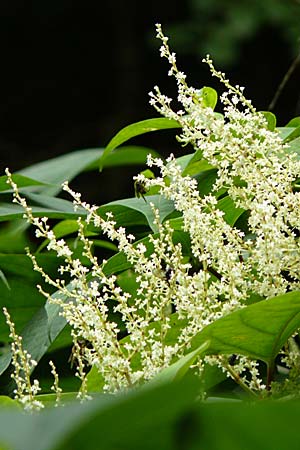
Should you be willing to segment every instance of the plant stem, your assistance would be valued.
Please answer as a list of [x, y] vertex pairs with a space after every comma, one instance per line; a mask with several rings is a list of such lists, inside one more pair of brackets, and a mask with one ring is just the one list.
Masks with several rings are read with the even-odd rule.
[[224, 366], [234, 380], [239, 386], [251, 396], [255, 398], [257, 398], [258, 397], [256, 393], [249, 388], [240, 377], [234, 370], [232, 366], [229, 366], [231, 365], [227, 363], [223, 363]]
[[299, 52], [296, 57], [291, 64], [283, 78], [278, 87], [273, 98], [272, 99], [269, 105], [268, 110], [271, 111], [273, 110], [284, 88], [297, 66], [300, 62], [300, 52]]
[[267, 391], [270, 391], [271, 387], [271, 384], [273, 380], [274, 371], [275, 367], [274, 361], [270, 364], [268, 364], [267, 369], [267, 378], [266, 387]]

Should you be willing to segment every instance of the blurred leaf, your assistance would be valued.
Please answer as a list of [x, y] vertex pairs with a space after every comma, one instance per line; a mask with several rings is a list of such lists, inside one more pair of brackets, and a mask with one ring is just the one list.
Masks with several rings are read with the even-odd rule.
[[0, 445], [13, 450], [96, 450], [141, 450], [170, 450], [181, 449], [196, 450], [200, 449], [219, 450], [278, 450], [297, 448], [299, 439], [298, 425], [300, 410], [299, 402], [279, 402], [267, 400], [253, 403], [227, 401], [223, 399], [201, 402], [196, 400], [199, 390], [199, 385], [195, 378], [164, 385], [150, 385], [132, 390], [125, 394], [109, 395], [99, 395], [93, 400], [83, 404], [66, 402], [66, 406], [59, 408], [47, 408], [38, 414], [27, 414], [2, 407], [0, 413]]
[[0, 409], [5, 408], [7, 408], [7, 410], [11, 408], [19, 410], [22, 410], [22, 408], [19, 402], [7, 396], [0, 395]]
[[[45, 300], [43, 296], [38, 291], [36, 285], [39, 284], [45, 286], [41, 276], [33, 270], [31, 261], [26, 255], [0, 254], [0, 270], [5, 275], [6, 281], [9, 285], [9, 289], [2, 285], [0, 303], [0, 308], [2, 313], [2, 307], [6, 306], [11, 314], [16, 326], [18, 333], [38, 309], [44, 304]], [[56, 255], [47, 254], [37, 256], [38, 263], [41, 264], [50, 275], [55, 275], [60, 262]], [[0, 340], [7, 343], [8, 328], [5, 322], [4, 316], [0, 313]]]
[[[73, 202], [66, 200], [42, 194], [26, 193], [25, 196], [32, 201], [37, 204], [49, 209], [49, 210], [58, 211], [74, 214], [74, 206]], [[82, 216], [86, 214], [84, 210], [82, 208], [78, 208], [77, 211], [80, 211]]]
[[2, 270], [0, 270], [0, 279], [7, 289], [9, 290], [11, 289], [6, 277]]
[[28, 246], [30, 246], [30, 241], [26, 231], [28, 227], [27, 221], [22, 219], [20, 220], [15, 220], [1, 225], [0, 232], [0, 253], [12, 253], [16, 254], [20, 253], [24, 253], [24, 249]]
[[194, 403], [198, 388], [197, 382], [193, 379], [188, 382], [173, 383], [169, 385], [150, 386], [115, 395], [99, 395], [93, 400], [80, 405], [80, 402], [66, 403], [65, 407], [56, 408], [50, 407], [43, 410], [38, 414], [25, 414], [21, 412], [1, 409], [0, 414], [0, 445], [5, 445], [15, 450], [100, 450], [114, 450], [118, 449], [127, 450], [170, 450], [174, 448], [176, 428], [176, 423]]
[[104, 162], [110, 153], [125, 142], [132, 138], [146, 133], [165, 129], [180, 128], [179, 123], [174, 120], [169, 119], [165, 118], [154, 118], [137, 122], [133, 124], [127, 126], [118, 132], [111, 140], [108, 144], [103, 153], [101, 157], [100, 164], [100, 170], [104, 166]]
[[70, 181], [76, 177], [80, 173], [87, 169], [91, 164], [100, 159], [103, 149], [87, 149], [73, 152], [35, 164], [21, 170], [18, 173], [25, 176], [42, 181], [41, 182], [54, 185], [55, 186], [45, 186], [37, 187], [36, 192], [43, 193], [44, 195], [53, 196], [57, 195], [61, 190], [61, 186], [64, 181]]
[[210, 341], [210, 345], [206, 353], [209, 354], [239, 354], [264, 361], [270, 365], [282, 347], [290, 336], [300, 327], [300, 296], [299, 292], [292, 292], [253, 304], [230, 314], [222, 318], [207, 326], [193, 338], [192, 344], [192, 348], [197, 348], [206, 341]]
[[[46, 184], [40, 181], [35, 180], [31, 178], [29, 178], [19, 174], [12, 174], [12, 178], [13, 180], [18, 186], [20, 192], [24, 190], [23, 188], [26, 188], [40, 186], [46, 186]], [[0, 192], [2, 193], [11, 192], [12, 190], [9, 184], [7, 184], [7, 176], [5, 175], [0, 177]]]
[[[58, 219], [75, 218], [86, 215], [85, 211], [79, 211], [75, 212], [71, 207], [71, 203], [69, 206], [65, 203], [57, 202], [56, 206], [59, 208], [55, 209], [36, 206], [32, 206], [32, 212], [34, 217], [45, 217]], [[16, 204], [8, 203], [0, 203], [0, 221], [7, 221], [11, 220], [22, 219], [24, 215], [24, 209], [20, 206]], [[62, 200], [60, 199], [54, 199], [57, 200]]]

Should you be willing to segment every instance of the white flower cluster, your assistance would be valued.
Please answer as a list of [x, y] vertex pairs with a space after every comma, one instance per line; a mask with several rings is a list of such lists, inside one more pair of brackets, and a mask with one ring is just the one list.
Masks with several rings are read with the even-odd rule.
[[3, 312], [10, 330], [9, 336], [12, 340], [11, 349], [12, 359], [12, 363], [14, 367], [14, 371], [11, 376], [16, 385], [14, 392], [14, 398], [20, 402], [24, 408], [25, 411], [36, 411], [41, 409], [45, 406], [36, 397], [41, 390], [37, 378], [31, 381], [30, 377], [32, 369], [38, 364], [33, 360], [30, 355], [22, 346], [22, 337], [16, 334], [15, 328], [9, 313], [6, 308], [3, 308]]
[[[177, 138], [184, 144], [192, 144], [196, 150], [201, 151], [204, 159], [218, 170], [216, 182], [213, 187], [214, 192], [224, 187], [237, 207], [248, 211], [249, 215], [248, 219], [249, 235], [256, 239], [246, 239], [237, 231], [230, 241], [224, 232], [224, 239], [218, 240], [217, 230], [207, 229], [208, 223], [202, 223], [203, 217], [198, 210], [215, 209], [216, 198], [210, 195], [200, 199], [195, 181], [188, 177], [182, 177], [174, 161], [164, 166], [159, 159], [150, 163], [160, 167], [163, 176], [171, 177], [170, 187], [161, 184], [161, 193], [176, 202], [176, 209], [182, 211], [185, 221], [191, 235], [206, 236], [212, 238], [204, 240], [209, 245], [214, 245], [216, 249], [223, 243], [222, 247], [227, 255], [228, 273], [235, 266], [233, 276], [241, 286], [244, 294], [250, 290], [266, 298], [300, 288], [299, 258], [300, 250], [298, 237], [300, 196], [300, 192], [294, 192], [292, 184], [300, 175], [300, 162], [296, 155], [289, 152], [288, 145], [284, 144], [277, 132], [268, 130], [266, 120], [263, 114], [256, 111], [249, 100], [244, 97], [242, 88], [230, 85], [224, 74], [216, 71], [209, 57], [204, 60], [209, 66], [213, 76], [218, 77], [228, 90], [220, 97], [224, 107], [224, 116], [216, 114], [200, 100], [196, 89], [187, 87], [185, 79], [177, 69], [175, 55], [171, 53], [161, 30], [161, 26], [157, 25], [158, 36], [162, 41], [161, 55], [167, 58], [172, 67], [171, 74], [175, 76], [178, 86], [178, 101], [183, 105], [183, 110], [173, 111], [170, 106], [170, 99], [166, 102], [165, 96], [161, 95], [158, 88], [152, 93], [150, 102], [164, 116], [177, 120], [182, 125], [182, 134]], [[218, 226], [223, 234], [224, 221], [220, 218]], [[147, 185], [155, 184], [155, 180], [144, 180]], [[196, 244], [193, 250], [196, 254], [199, 250]], [[248, 280], [248, 289], [243, 285]], [[227, 247], [229, 241], [234, 248]], [[192, 190], [194, 204], [191, 203]], [[221, 262], [219, 254], [216, 259]], [[211, 210], [208, 217], [212, 217]]]
[[[214, 76], [218, 77], [228, 90], [221, 98], [224, 108], [224, 116], [217, 114], [203, 102], [201, 91], [187, 85], [185, 75], [177, 69], [175, 54], [170, 52], [166, 38], [158, 24], [158, 37], [162, 40], [161, 55], [167, 58], [171, 66], [169, 74], [175, 77], [178, 85], [178, 100], [183, 108], [175, 112], [171, 107], [171, 99], [162, 94], [157, 86], [152, 94], [150, 102], [163, 116], [177, 120], [183, 128], [178, 140], [184, 145], [191, 144], [209, 164], [217, 169], [217, 177], [210, 195], [203, 195], [199, 192], [196, 179], [182, 174], [182, 170], [172, 155], [165, 161], [149, 156], [147, 165], [157, 167], [162, 175], [155, 179], [147, 179], [141, 175], [135, 178], [148, 188], [159, 186], [161, 195], [171, 200], [182, 218], [182, 228], [190, 243], [192, 258], [186, 259], [180, 243], [175, 243], [171, 222], [161, 223], [158, 211], [153, 207], [157, 232], [145, 241], [135, 243], [135, 237], [121, 227], [117, 228], [112, 214], [108, 213], [106, 219], [100, 217], [96, 207], [83, 202], [80, 194], [73, 192], [66, 182], [63, 187], [73, 198], [74, 208], [82, 208], [88, 213], [83, 222], [80, 218], [78, 236], [82, 244], [84, 257], [91, 263], [89, 268], [76, 258], [64, 240], [56, 238], [45, 218], [35, 218], [7, 170], [8, 181], [14, 189], [14, 201], [23, 206], [27, 220], [36, 227], [36, 236], [48, 239], [48, 249], [64, 259], [59, 271], [61, 278], [51, 279], [37, 263], [35, 257], [29, 254], [35, 269], [41, 273], [47, 283], [55, 287], [62, 296], [51, 296], [40, 289], [49, 301], [59, 304], [63, 315], [72, 328], [75, 356], [78, 362], [77, 376], [82, 380], [81, 399], [87, 397], [86, 372], [89, 366], [95, 366], [103, 378], [104, 390], [113, 392], [150, 379], [182, 355], [189, 348], [192, 338], [207, 325], [235, 310], [243, 307], [251, 294], [266, 298], [300, 288], [298, 224], [299, 220], [299, 192], [294, 192], [292, 184], [300, 174], [300, 163], [288, 150], [277, 133], [269, 130], [264, 116], [256, 111], [239, 86], [232, 87], [223, 74], [215, 70], [208, 56], [206, 60]], [[92, 244], [85, 235], [85, 227], [91, 224], [113, 241], [117, 243], [119, 251], [123, 252], [131, 266], [130, 273], [137, 287], [133, 294], [121, 289], [116, 275], [107, 275], [104, 261], [99, 262], [92, 250]], [[208, 357], [207, 362], [221, 365], [233, 379], [239, 380], [250, 390], [261, 390], [265, 387], [259, 377], [257, 363], [238, 356], [235, 365], [229, 365], [227, 359]], [[243, 232], [227, 223], [215, 195], [221, 189], [227, 192], [236, 207], [247, 211], [248, 233]], [[72, 281], [67, 285], [63, 278], [66, 273]], [[243, 375], [247, 369], [253, 375], [250, 379]], [[56, 379], [55, 390], [60, 393]], [[121, 332], [127, 337], [119, 339]]]

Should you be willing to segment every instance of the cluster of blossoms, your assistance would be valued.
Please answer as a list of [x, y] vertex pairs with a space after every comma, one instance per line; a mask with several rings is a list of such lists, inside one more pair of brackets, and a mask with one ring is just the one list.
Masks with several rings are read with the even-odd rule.
[[[99, 216], [97, 207], [87, 204], [65, 183], [64, 188], [73, 198], [75, 208], [84, 208], [87, 217], [78, 220], [79, 228], [78, 235], [83, 247], [83, 256], [89, 260], [91, 267], [86, 267], [72, 252], [64, 240], [56, 238], [45, 218], [35, 218], [7, 170], [8, 180], [14, 190], [14, 201], [23, 206], [27, 220], [36, 227], [36, 236], [48, 239], [48, 250], [54, 251], [65, 261], [59, 270], [61, 278], [51, 279], [37, 263], [34, 255], [30, 255], [35, 269], [41, 273], [48, 283], [63, 295], [54, 297], [41, 290], [48, 300], [60, 304], [62, 314], [71, 326], [78, 367], [77, 374], [82, 381], [81, 396], [86, 396], [86, 373], [88, 366], [96, 367], [103, 380], [103, 389], [112, 392], [149, 380], [189, 350], [193, 336], [212, 322], [244, 306], [251, 295], [267, 298], [300, 288], [298, 224], [299, 220], [300, 193], [293, 191], [293, 183], [300, 175], [300, 163], [283, 142], [277, 132], [269, 130], [264, 115], [256, 111], [239, 86], [231, 86], [223, 74], [215, 70], [208, 56], [205, 60], [214, 76], [218, 77], [228, 90], [221, 97], [225, 115], [217, 114], [203, 102], [201, 91], [187, 85], [185, 75], [177, 69], [175, 55], [170, 52], [166, 38], [158, 24], [158, 37], [162, 40], [161, 55], [167, 58], [171, 66], [169, 75], [176, 77], [178, 88], [178, 101], [183, 107], [177, 111], [171, 109], [171, 99], [161, 94], [157, 86], [151, 95], [151, 103], [159, 113], [168, 118], [175, 119], [183, 128], [178, 140], [184, 145], [191, 144], [209, 164], [217, 169], [217, 177], [210, 195], [204, 195], [199, 191], [196, 179], [183, 175], [182, 170], [172, 155], [164, 162], [158, 158], [148, 157], [149, 168], [155, 166], [160, 172], [160, 177], [151, 180], [139, 175], [135, 179], [149, 188], [158, 186], [163, 197], [172, 201], [182, 218], [182, 229], [189, 237], [192, 259], [187, 260], [180, 242], [174, 243], [174, 231], [169, 221], [161, 223], [159, 212], [153, 208], [157, 233], [149, 236], [147, 242], [134, 242], [136, 238], [121, 227], [117, 228], [112, 214], [108, 213], [105, 219]], [[84, 231], [90, 223], [117, 244], [131, 266], [130, 275], [134, 277], [136, 288], [134, 295], [121, 289], [116, 275], [107, 273], [104, 261], [99, 262]], [[237, 356], [234, 366], [228, 364], [228, 358], [210, 356], [205, 362], [222, 366], [234, 379], [239, 379], [251, 389], [260, 390], [265, 388], [259, 376], [256, 362]], [[227, 193], [234, 206], [247, 212], [247, 233], [227, 223], [224, 213], [218, 206], [218, 195], [220, 190]], [[63, 278], [66, 273], [72, 279], [68, 285]], [[127, 337], [120, 340], [120, 332]], [[245, 376], [246, 371], [250, 372], [251, 378]], [[293, 358], [287, 358], [291, 367]], [[118, 320], [110, 319], [112, 313]], [[80, 341], [87, 342], [82, 348]], [[198, 365], [201, 371], [201, 360]]]
[[[151, 95], [151, 104], [166, 117], [174, 119], [182, 125], [182, 133], [178, 138], [180, 142], [193, 145], [196, 150], [201, 151], [203, 159], [217, 169], [217, 178], [212, 190], [216, 192], [223, 187], [237, 207], [248, 211], [248, 221], [249, 235], [255, 239], [246, 239], [237, 231], [229, 240], [225, 230], [222, 240], [221, 235], [226, 224], [220, 219], [208, 242], [216, 247], [225, 249], [227, 256], [227, 265], [232, 259], [238, 286], [241, 274], [243, 279], [242, 286], [244, 297], [248, 290], [267, 298], [291, 290], [299, 289], [299, 242], [297, 238], [299, 222], [300, 193], [293, 190], [293, 182], [300, 176], [300, 162], [296, 155], [290, 152], [277, 132], [268, 130], [267, 122], [263, 114], [256, 111], [249, 100], [244, 97], [242, 88], [230, 85], [224, 74], [216, 71], [209, 57], [204, 60], [209, 65], [212, 75], [218, 77], [228, 90], [220, 97], [224, 107], [224, 116], [215, 113], [201, 102], [201, 92], [187, 86], [183, 74], [177, 70], [174, 54], [170, 52], [167, 42], [158, 24], [158, 36], [162, 41], [161, 54], [167, 58], [171, 65], [170, 75], [174, 75], [178, 85], [178, 100], [184, 108], [176, 112], [170, 107], [171, 100], [162, 95], [157, 87]], [[163, 177], [171, 177], [170, 187], [161, 182], [161, 193], [174, 201], [177, 209], [183, 213], [186, 228], [193, 238], [209, 235], [209, 231], [201, 218], [210, 208], [215, 209], [216, 198], [212, 195], [201, 198], [194, 180], [187, 177], [183, 178], [174, 160], [165, 165], [158, 161], [149, 161], [160, 167]], [[196, 240], [193, 252], [199, 253]], [[149, 187], [155, 180], [145, 180]], [[218, 235], [217, 228], [223, 229]], [[249, 282], [246, 290], [244, 282]], [[227, 248], [227, 241], [232, 245]], [[211, 254], [208, 248], [205, 253]], [[219, 258], [216, 254], [216, 264]]]
[[19, 400], [26, 411], [31, 411], [43, 409], [43, 403], [36, 399], [37, 394], [41, 391], [38, 380], [34, 379], [32, 383], [30, 377], [32, 371], [37, 364], [31, 357], [29, 353], [22, 347], [22, 337], [16, 334], [15, 328], [9, 313], [6, 308], [3, 308], [3, 312], [10, 330], [9, 336], [12, 340], [11, 350], [12, 356], [12, 362], [14, 366], [14, 370], [12, 377], [15, 383], [16, 387], [14, 391], [15, 399]]

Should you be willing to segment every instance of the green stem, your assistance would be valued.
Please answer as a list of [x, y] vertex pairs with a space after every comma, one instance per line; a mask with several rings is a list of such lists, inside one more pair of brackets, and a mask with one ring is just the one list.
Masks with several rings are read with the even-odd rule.
[[266, 387], [267, 391], [270, 391], [271, 387], [271, 382], [272, 384], [274, 373], [275, 367], [275, 363], [273, 360], [271, 363], [267, 365], [267, 376]]
[[258, 396], [257, 394], [248, 387], [240, 377], [234, 370], [232, 366], [229, 366], [231, 365], [227, 363], [223, 363], [224, 366], [228, 371], [236, 383], [246, 392], [251, 396], [255, 398], [259, 397]]

